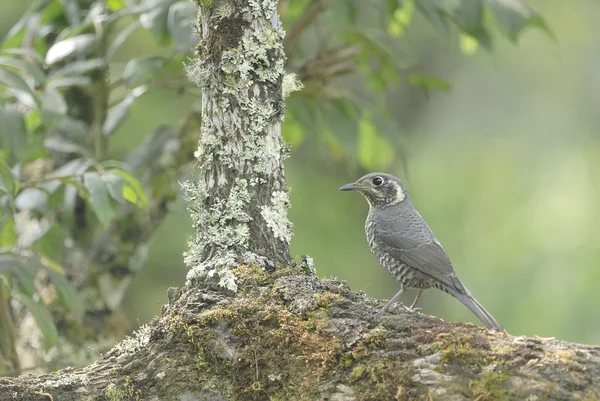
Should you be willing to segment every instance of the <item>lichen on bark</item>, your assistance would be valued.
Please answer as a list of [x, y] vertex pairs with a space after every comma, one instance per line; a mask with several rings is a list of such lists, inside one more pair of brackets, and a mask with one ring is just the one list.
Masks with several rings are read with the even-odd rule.
[[[196, 232], [185, 255], [185, 262], [191, 270], [188, 275], [188, 284], [202, 277], [218, 275], [221, 286], [236, 291], [237, 285], [229, 269], [241, 263], [259, 264], [265, 268], [288, 265], [290, 259], [289, 244], [292, 234], [292, 226], [287, 217], [288, 200], [282, 160], [287, 156], [287, 148], [279, 132], [284, 110], [284, 90], [283, 86], [285, 57], [282, 44], [284, 35], [277, 13], [277, 1], [257, 1], [199, 0], [201, 35], [196, 57], [187, 67], [188, 77], [202, 88], [202, 125], [197, 152], [197, 175], [194, 180], [182, 184]], [[287, 96], [291, 85], [286, 85], [285, 90]], [[292, 88], [301, 88], [299, 83]]]

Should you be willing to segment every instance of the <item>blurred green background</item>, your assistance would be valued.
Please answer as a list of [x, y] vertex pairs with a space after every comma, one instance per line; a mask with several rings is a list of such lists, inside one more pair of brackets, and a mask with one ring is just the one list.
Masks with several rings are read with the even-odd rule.
[[[425, 24], [413, 24], [406, 39], [417, 51], [418, 63], [453, 84], [450, 92], [416, 96], [402, 85], [391, 101], [390, 113], [399, 119], [404, 158], [391, 173], [402, 176], [415, 204], [448, 252], [462, 281], [474, 295], [513, 335], [554, 336], [563, 340], [600, 344], [600, 190], [600, 4], [593, 0], [572, 2], [539, 0], [529, 3], [545, 17], [556, 35], [557, 42], [535, 29], [524, 34], [518, 46], [497, 39], [493, 53], [482, 51], [465, 57], [456, 44], [442, 37]], [[319, 276], [336, 276], [375, 298], [390, 298], [400, 287], [379, 265], [368, 249], [363, 231], [368, 205], [358, 194], [339, 193], [336, 188], [359, 177], [364, 171], [316, 158], [309, 145], [301, 145], [286, 163], [293, 207], [289, 214], [295, 225], [292, 254], [308, 254], [314, 258]], [[151, 250], [150, 265], [137, 276], [126, 301], [133, 328], [159, 314], [169, 286], [182, 285], [186, 272], [181, 255], [193, 230], [182, 201], [156, 234]], [[140, 100], [112, 143], [112, 155], [116, 158], [135, 145], [159, 122], [177, 122], [180, 110], [191, 99], [172, 90], [150, 92]], [[423, 311], [446, 319], [475, 321], [473, 316], [459, 302], [433, 289], [420, 298]], [[27, 7], [27, 2], [0, 0], [0, 33], [4, 34]], [[146, 54], [157, 46], [150, 34], [141, 31], [121, 51]], [[402, 301], [410, 304], [415, 294], [412, 290]]]

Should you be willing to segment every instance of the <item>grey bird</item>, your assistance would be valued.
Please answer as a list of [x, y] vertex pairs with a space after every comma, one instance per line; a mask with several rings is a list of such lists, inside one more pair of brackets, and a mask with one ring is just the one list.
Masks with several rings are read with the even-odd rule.
[[423, 290], [433, 287], [437, 288], [455, 297], [480, 319], [488, 328], [503, 331], [502, 327], [490, 313], [475, 299], [461, 282], [444, 250], [425, 221], [413, 206], [405, 187], [399, 179], [391, 175], [382, 173], [369, 173], [353, 183], [347, 184], [339, 188], [340, 191], [357, 191], [364, 196], [370, 207], [365, 226], [367, 240], [371, 250], [381, 265], [397, 280], [401, 283], [401, 289], [377, 314], [383, 313], [408, 288], [418, 289], [418, 294], [410, 309], [415, 306]]

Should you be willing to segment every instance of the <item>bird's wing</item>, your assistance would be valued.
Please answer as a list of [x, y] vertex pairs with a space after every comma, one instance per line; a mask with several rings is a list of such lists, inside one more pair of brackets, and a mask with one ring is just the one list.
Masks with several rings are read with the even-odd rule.
[[431, 277], [448, 287], [458, 289], [462, 288], [451, 263], [439, 242], [435, 238], [429, 227], [419, 214], [413, 208], [413, 211], [403, 211], [394, 216], [394, 218], [382, 221], [375, 227], [375, 241], [380, 248], [397, 260], [402, 262], [426, 275]]

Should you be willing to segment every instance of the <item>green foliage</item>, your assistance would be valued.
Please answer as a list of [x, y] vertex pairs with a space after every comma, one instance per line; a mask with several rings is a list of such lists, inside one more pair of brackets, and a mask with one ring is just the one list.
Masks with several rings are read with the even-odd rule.
[[[432, 91], [448, 91], [452, 86], [432, 70], [426, 70], [419, 65], [413, 49], [405, 42], [415, 21], [425, 20], [442, 35], [458, 42], [465, 55], [473, 54], [480, 47], [492, 51], [495, 28], [515, 43], [526, 28], [537, 27], [552, 35], [544, 20], [522, 1], [480, 0], [439, 1], [435, 0], [392, 0], [370, 3], [366, 8], [362, 0], [335, 0], [328, 9], [316, 12], [312, 3], [304, 1], [284, 1], [282, 9], [284, 24], [288, 30], [286, 49], [291, 67], [298, 65], [297, 72], [307, 89], [293, 95], [289, 103], [283, 133], [298, 148], [324, 145], [326, 157], [335, 161], [345, 161], [367, 170], [389, 168], [394, 159], [392, 148], [397, 148], [403, 130], [388, 110], [394, 110], [394, 105], [382, 100], [404, 83], [423, 91], [425, 95]], [[295, 23], [307, 17], [319, 21], [319, 32], [307, 32], [298, 36], [295, 31], [304, 29], [302, 24]], [[370, 124], [365, 131], [365, 122], [354, 113], [330, 113], [333, 102], [335, 110], [340, 108], [367, 111], [370, 115]], [[298, 135], [300, 125], [308, 133], [328, 131], [328, 135]], [[308, 103], [295, 100], [303, 97], [310, 99]], [[315, 99], [320, 103], [320, 107], [313, 107]], [[384, 160], [373, 163], [380, 158]]]
[[[178, 128], [170, 126], [153, 127], [146, 140], [124, 157], [129, 164], [110, 160], [109, 149], [112, 138], [118, 134], [142, 96], [157, 89], [174, 88], [184, 91], [193, 89], [184, 77], [182, 65], [199, 40], [193, 33], [198, 20], [196, 6], [187, 0], [139, 1], [108, 0], [103, 2], [43, 0], [35, 1], [0, 42], [0, 258], [0, 277], [15, 298], [32, 313], [44, 336], [46, 348], [56, 343], [58, 334], [54, 322], [58, 303], [70, 314], [81, 315], [87, 308], [70, 279], [74, 268], [109, 270], [131, 263], [137, 244], [116, 244], [114, 248], [132, 250], [100, 264], [98, 250], [107, 238], [119, 238], [139, 229], [134, 210], [141, 210], [142, 216], [157, 201], [147, 192], [178, 178], [173, 176], [148, 183], [140, 180], [143, 170], [160, 168], [174, 161], [167, 158], [154, 159]], [[465, 54], [471, 54], [481, 47], [491, 50], [494, 25], [514, 42], [526, 27], [537, 27], [551, 33], [540, 16], [520, 1], [478, 0], [435, 1], [395, 0], [374, 3], [364, 10], [364, 0], [336, 0], [314, 13], [313, 1], [281, 1], [281, 19], [288, 32], [285, 47], [289, 57], [287, 70], [297, 73], [307, 89], [291, 94], [282, 133], [295, 149], [323, 149], [320, 155], [335, 162], [344, 162], [372, 170], [390, 169], [398, 153], [398, 133], [402, 133], [383, 100], [392, 90], [405, 83], [426, 92], [450, 90], [450, 83], [418, 65], [404, 41], [416, 19], [424, 19], [443, 35], [458, 39]], [[122, 45], [143, 28], [162, 46], [157, 54], [144, 50], [134, 56], [121, 51]], [[56, 300], [39, 296], [40, 279], [56, 291]], [[69, 258], [69, 254], [83, 255], [86, 267]], [[317, 21], [322, 29], [306, 29]], [[164, 198], [175, 198], [171, 191]], [[195, 139], [185, 146], [195, 146]]]
[[[166, 1], [157, 6], [151, 0], [128, 6], [121, 0], [108, 0], [106, 9], [99, 3], [87, 8], [80, 1], [37, 1], [0, 42], [0, 281], [6, 284], [11, 296], [31, 313], [42, 333], [47, 350], [55, 344], [59, 335], [53, 321], [57, 302], [73, 317], [81, 316], [86, 307], [69, 277], [72, 268], [65, 248], [81, 247], [80, 252], [96, 252], [85, 248], [92, 244], [97, 247], [99, 235], [119, 218], [131, 212], [131, 204], [146, 211], [151, 203], [133, 169], [126, 164], [109, 159], [107, 153], [109, 138], [125, 121], [136, 99], [149, 90], [162, 87], [156, 77], [165, 67], [183, 82], [181, 63], [193, 45], [192, 21], [196, 19], [195, 7], [187, 2]], [[159, 37], [171, 55], [167, 57], [150, 56], [129, 60], [123, 69], [113, 60], [119, 48], [140, 24]], [[54, 288], [57, 297], [41, 297], [40, 286]]]

